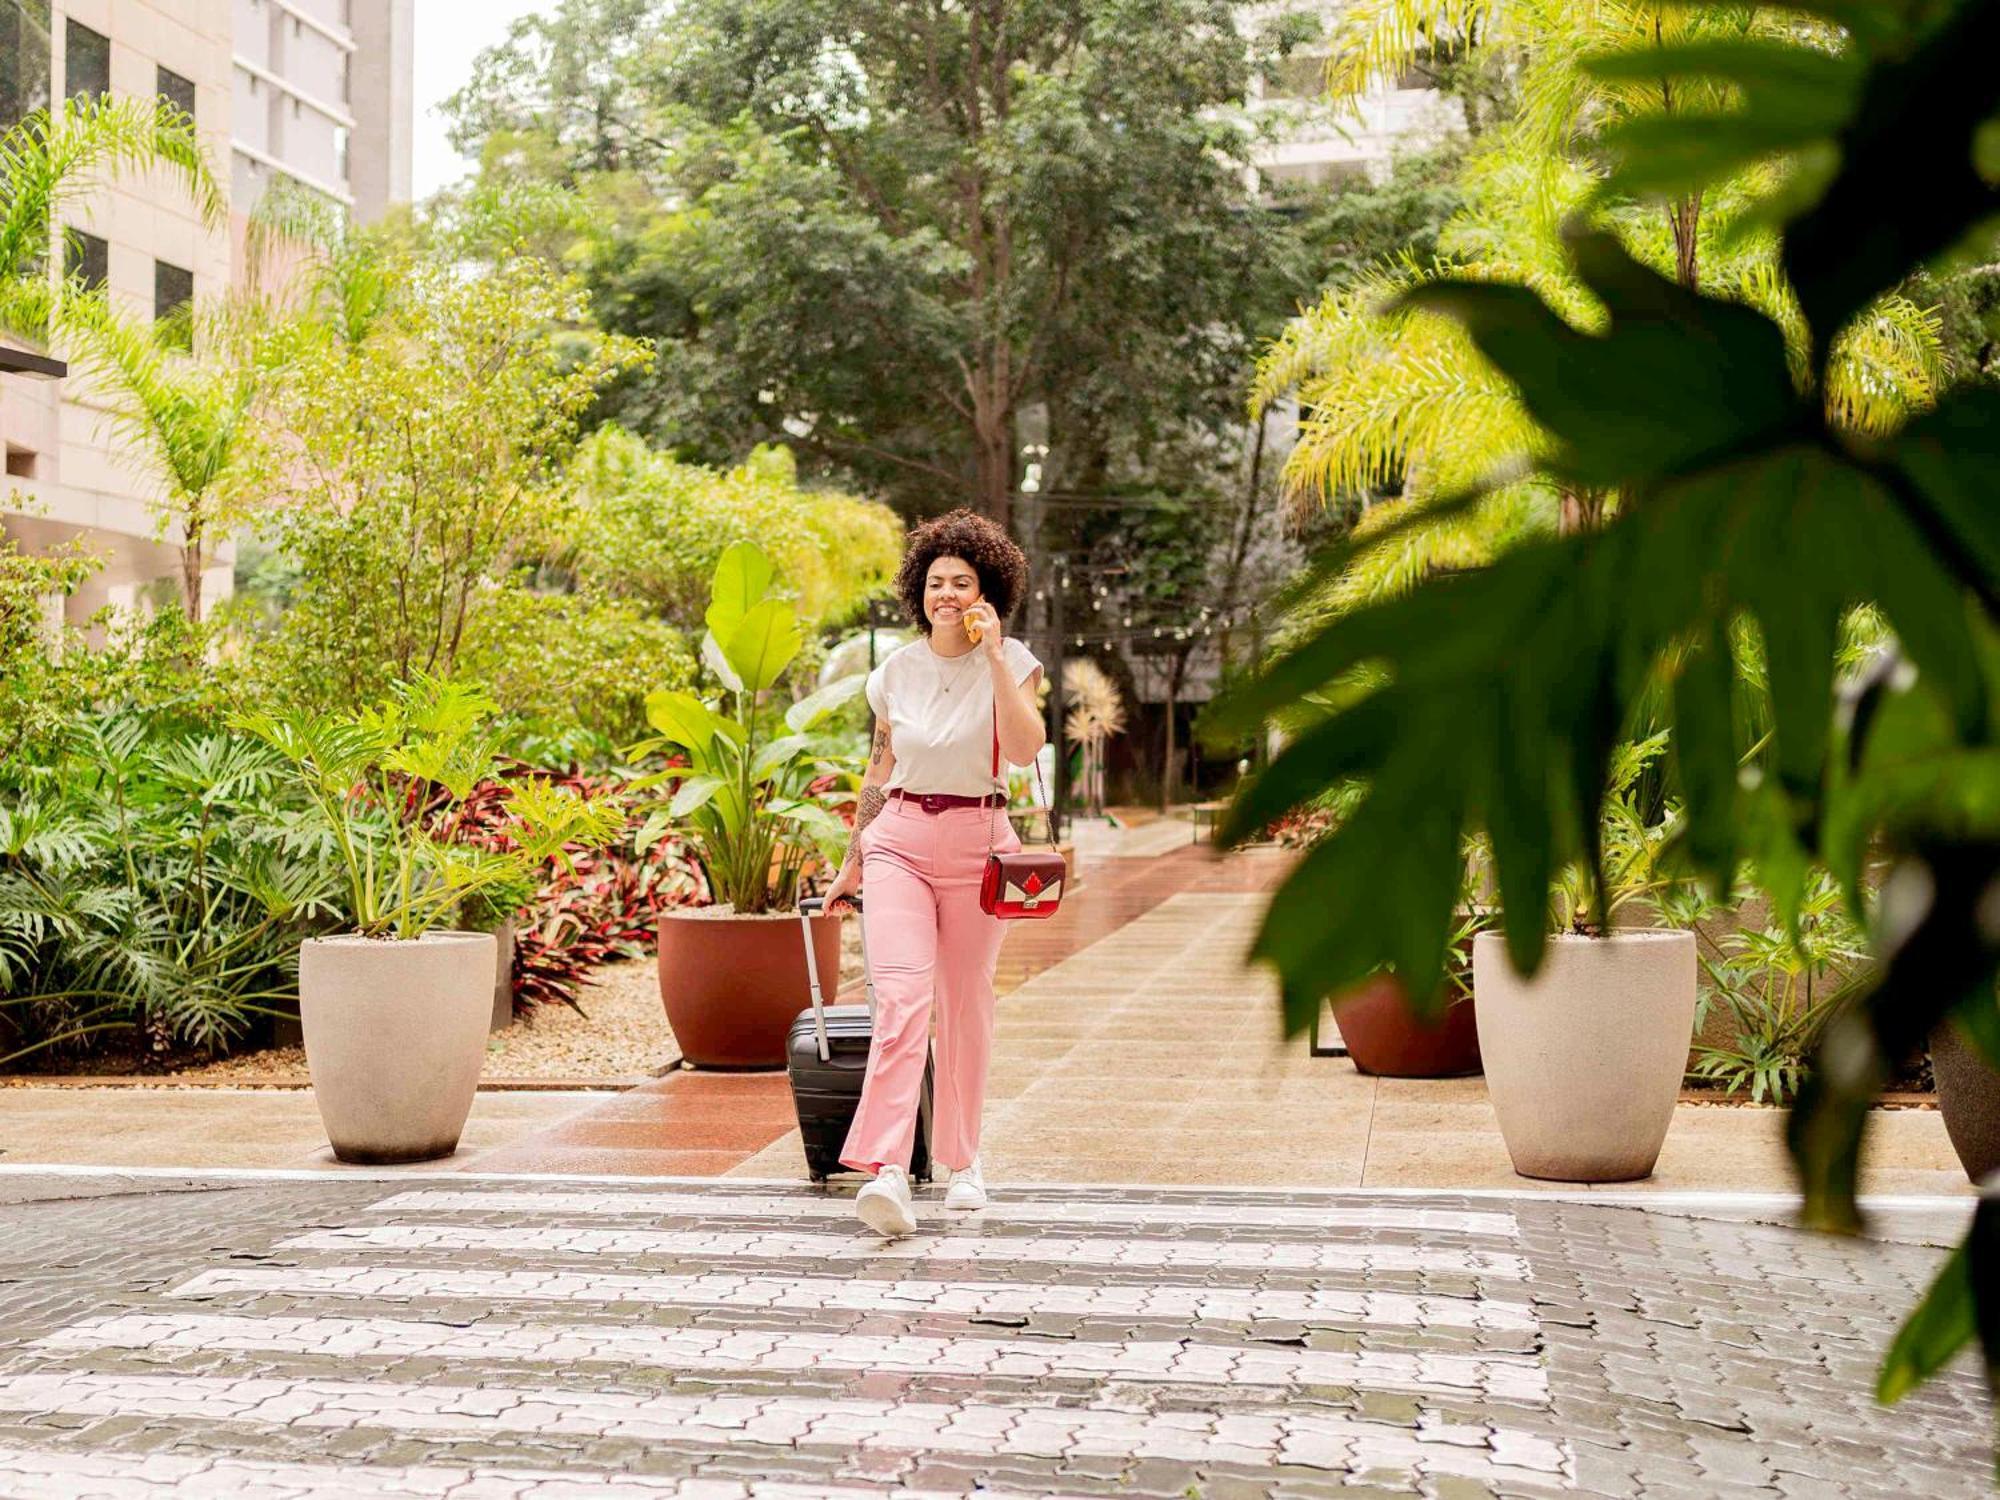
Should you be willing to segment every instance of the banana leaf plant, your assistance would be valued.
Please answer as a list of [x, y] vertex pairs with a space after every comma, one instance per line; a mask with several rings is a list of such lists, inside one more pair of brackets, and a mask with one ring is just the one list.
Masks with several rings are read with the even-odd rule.
[[[1935, 1027], [1950, 1025], [2000, 1067], [2000, 529], [2000, 387], [1971, 376], [1883, 431], [1855, 432], [1832, 402], [1844, 340], [1915, 274], [1990, 243], [2000, 212], [2000, 2], [1947, 0], [1926, 6], [1807, 5], [1841, 30], [1836, 46], [1810, 34], [1637, 47], [1584, 61], [1594, 76], [1680, 92], [1687, 81], [1728, 84], [1727, 108], [1626, 122], [1597, 142], [1616, 165], [1603, 193], [1623, 202], [1770, 186], [1756, 213], [1780, 234], [1779, 262], [1796, 321], [1667, 278], [1635, 257], [1601, 218], [1572, 225], [1565, 250], [1596, 311], [1580, 326], [1528, 285], [1447, 276], [1408, 292], [1399, 306], [1453, 317], [1547, 436], [1541, 449], [1496, 457], [1492, 473], [1442, 508], [1454, 516], [1525, 466], [1571, 493], [1607, 496], [1602, 526], [1520, 544], [1488, 564], [1343, 613], [1285, 651], [1218, 720], [1247, 731], [1318, 691], [1343, 705], [1302, 732], [1238, 798], [1223, 836], [1239, 841], [1350, 779], [1368, 787], [1360, 807], [1300, 862], [1272, 900], [1254, 951], [1278, 969], [1290, 1025], [1306, 1027], [1321, 997], [1391, 962], [1429, 996], [1449, 954], [1463, 835], [1489, 835], [1511, 962], [1531, 974], [1548, 951], [1548, 892], [1560, 869], [1580, 863], [1589, 891], [1608, 886], [1600, 818], [1618, 746], [1644, 703], [1667, 696], [1689, 865], [1727, 900], [1743, 855], [1753, 859], [1784, 929], [1796, 932], [1816, 861], [1834, 874], [1872, 938], [1869, 980], [1826, 1024], [1787, 1125], [1805, 1224], [1852, 1232], [1862, 1227], [1861, 1160], [1875, 1097]], [[1968, 1235], [1887, 1351], [1877, 1394], [1894, 1401], [1976, 1342], [2000, 1392], [2000, 1182], [1987, 1182]], [[1839, 678], [1842, 627], [1861, 604], [1877, 606], [1898, 644], [1864, 681]], [[1737, 708], [1735, 633], [1749, 621], [1761, 633], [1771, 715], [1754, 742]], [[1355, 542], [1345, 561], [1407, 533], [1393, 524]], [[1871, 904], [1872, 870], [1890, 869]]]
[[625, 812], [614, 798], [587, 799], [547, 779], [526, 778], [510, 783], [504, 847], [477, 847], [447, 838], [449, 815], [496, 773], [496, 744], [490, 726], [496, 706], [481, 687], [419, 674], [379, 706], [337, 713], [259, 712], [237, 715], [231, 725], [269, 746], [288, 763], [336, 857], [354, 931], [366, 936], [411, 940], [451, 923], [470, 899], [568, 861], [568, 849], [600, 847], [623, 827]]
[[687, 840], [715, 901], [745, 915], [785, 909], [794, 902], [800, 878], [816, 857], [836, 858], [850, 830], [810, 788], [825, 773], [832, 744], [813, 730], [863, 689], [865, 678], [851, 675], [785, 707], [781, 715], [764, 701], [805, 643], [795, 603], [774, 589], [774, 572], [768, 556], [753, 543], [738, 543], [722, 554], [713, 577], [700, 656], [722, 688], [723, 707], [712, 707], [690, 692], [661, 689], [647, 696], [647, 716], [658, 734], [632, 747], [634, 757], [680, 751], [688, 761], [634, 780], [633, 792], [677, 783], [669, 801], [653, 810], [634, 841], [640, 854], [671, 829]]

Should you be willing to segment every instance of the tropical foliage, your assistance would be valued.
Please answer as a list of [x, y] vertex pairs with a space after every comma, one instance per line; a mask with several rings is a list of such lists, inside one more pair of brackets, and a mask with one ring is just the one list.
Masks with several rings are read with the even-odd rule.
[[193, 120], [157, 100], [78, 96], [63, 100], [52, 109], [37, 109], [0, 135], [0, 330], [47, 342], [59, 315], [63, 283], [50, 275], [49, 260], [58, 213], [108, 181], [127, 174], [161, 168], [182, 186], [204, 224], [218, 225], [226, 216], [226, 199], [210, 165]]
[[1227, 0], [1014, 0], [941, 8], [924, 0], [695, 0], [567, 0], [483, 55], [451, 107], [460, 148], [482, 154], [487, 182], [561, 185], [589, 205], [588, 222], [571, 238], [607, 327], [654, 341], [655, 364], [611, 393], [613, 414], [654, 443], [724, 466], [757, 441], [789, 442], [807, 463], [921, 514], [964, 501], [1004, 519], [1020, 476], [1016, 413], [1045, 407], [1055, 439], [1044, 482], [1067, 490], [1099, 487], [1111, 462], [1173, 485], [1189, 437], [1239, 426], [1244, 355], [1314, 281], [1314, 248], [1291, 211], [1243, 201], [1252, 131], [1241, 109], [1255, 67], [1297, 39], [1246, 35], [1247, 8]]
[[[620, 338], [570, 334], [587, 315], [580, 287], [529, 258], [514, 258], [475, 276], [430, 258], [392, 260], [371, 270], [373, 251], [326, 295], [338, 317], [307, 318], [291, 325], [283, 380], [273, 394], [278, 449], [289, 483], [270, 513], [267, 534], [293, 565], [291, 592], [277, 630], [264, 647], [265, 670], [309, 708], [369, 701], [394, 681], [453, 673], [480, 612], [520, 581], [518, 569], [559, 549], [570, 495], [568, 464], [581, 418], [603, 383], [642, 357], [638, 346]], [[381, 301], [355, 317], [347, 294], [355, 280], [380, 285]]]
[[105, 1033], [123, 1033], [150, 1047], [223, 1048], [244, 1035], [257, 1013], [289, 1011], [295, 1004], [297, 944], [339, 920], [338, 886], [325, 843], [307, 823], [276, 755], [245, 739], [199, 728], [168, 714], [120, 710], [73, 719], [53, 751], [0, 773], [0, 1064], [52, 1050], [72, 1050]]
[[827, 747], [813, 731], [863, 688], [866, 678], [850, 675], [788, 706], [778, 718], [762, 699], [778, 683], [804, 643], [794, 603], [775, 593], [771, 561], [755, 544], [739, 543], [725, 551], [714, 572], [701, 658], [721, 683], [729, 709], [720, 712], [690, 693], [664, 689], [649, 696], [646, 710], [658, 735], [633, 748], [635, 755], [678, 751], [686, 760], [633, 782], [634, 791], [674, 783], [674, 795], [648, 820], [636, 844], [641, 853], [673, 827], [685, 836], [702, 868], [712, 898], [742, 914], [789, 908], [794, 902], [800, 877], [814, 857], [834, 858], [849, 835], [847, 827], [814, 790]]
[[1866, 981], [1866, 938], [1837, 883], [1821, 871], [1808, 884], [1791, 927], [1774, 923], [1711, 935], [1700, 922], [1691, 922], [1702, 942], [1701, 965], [1704, 976], [1697, 1022], [1698, 1039], [1714, 1024], [1720, 1040], [1697, 1040], [1692, 1074], [1734, 1092], [1748, 1090], [1753, 1102], [1785, 1103], [1797, 1094], [1823, 1029], [1846, 997]]
[[[1848, 34], [1691, 39], [1583, 60], [1580, 78], [1719, 90], [1707, 115], [1642, 114], [1603, 141], [1616, 166], [1601, 191], [1669, 205], [1770, 184], [1753, 211], [1781, 237], [1773, 274], [1793, 315], [1659, 271], [1602, 221], [1568, 231], [1561, 246], [1591, 315], [1575, 317], [1559, 287], [1457, 275], [1414, 286], [1399, 310], [1449, 316], [1513, 391], [1543, 438], [1534, 466], [1564, 496], [1606, 498], [1594, 524], [1512, 547], [1490, 563], [1339, 614], [1291, 648], [1237, 703], [1245, 722], [1368, 668], [1371, 675], [1251, 785], [1231, 815], [1236, 837], [1351, 777], [1366, 785], [1365, 801], [1304, 859], [1271, 904], [1256, 950], [1279, 968], [1290, 1023], [1306, 1026], [1319, 999], [1388, 961], [1407, 975], [1439, 974], [1448, 952], [1463, 833], [1490, 834], [1509, 954], [1524, 973], [1537, 969], [1547, 944], [1546, 900], [1556, 870], [1581, 860], [1591, 889], [1604, 889], [1598, 819], [1619, 740], [1649, 698], [1671, 722], [1689, 865], [1727, 892], [1745, 852], [1755, 860], [1783, 926], [1796, 924], [1817, 857], [1863, 920], [1868, 860], [1887, 860], [1865, 988], [1830, 1018], [1789, 1124], [1807, 1223], [1853, 1229], [1860, 1157], [1873, 1097], [1934, 1024], [1957, 1024], [2000, 1061], [2000, 1009], [1991, 1001], [2000, 947], [1980, 912], [2000, 871], [2000, 727], [2000, 551], [1990, 490], [2000, 466], [2000, 391], [1967, 384], [1861, 424], [1835, 399], [1847, 353], [1897, 289], [1994, 215], [1990, 142], [2000, 89], [1985, 61], [2000, 44], [2000, 6], [1970, 2], [1932, 7], [1840, 7]], [[2000, 1198], [1986, 1198], [1963, 1247], [1891, 1349], [1880, 1388], [1892, 1400], [1979, 1336], [2000, 1368]], [[1861, 600], [1878, 604], [1897, 649], [1836, 711], [1836, 656], [1846, 615]], [[1749, 621], [1761, 639], [1772, 723], [1751, 741], [1735, 713], [1734, 630]], [[1387, 526], [1354, 549], [1393, 544], [1402, 532]]]
[[[1326, 293], [1264, 356], [1255, 393], [1257, 407], [1294, 398], [1308, 415], [1285, 468], [1288, 491], [1299, 506], [1359, 497], [1365, 507], [1362, 530], [1394, 528], [1394, 542], [1361, 553], [1318, 601], [1321, 614], [1406, 588], [1428, 573], [1476, 566], [1523, 539], [1599, 522], [1611, 498], [1603, 485], [1565, 483], [1541, 461], [1554, 450], [1550, 435], [1504, 374], [1479, 356], [1465, 329], [1412, 294], [1441, 279], [1460, 278], [1530, 286], [1580, 330], [1601, 330], [1603, 310], [1563, 255], [1561, 225], [1579, 213], [1615, 230], [1636, 258], [1690, 289], [1704, 287], [1760, 309], [1784, 327], [1794, 359], [1804, 366], [1803, 326], [1776, 264], [1777, 243], [1755, 214], [1771, 170], [1757, 160], [1700, 187], [1667, 194], [1654, 179], [1660, 131], [1710, 124], [1731, 94], [1726, 77], [1660, 75], [1655, 60], [1781, 33], [1785, 24], [1751, 8], [1608, 3], [1498, 5], [1387, 0], [1345, 8], [1333, 39], [1330, 85], [1344, 100], [1443, 41], [1473, 36], [1519, 60], [1519, 114], [1477, 142], [1460, 183], [1466, 201], [1441, 232], [1434, 260], [1408, 253]], [[1828, 420], [1850, 430], [1878, 433], [1928, 405], [1946, 378], [1939, 318], [1893, 288], [1839, 334], [1825, 366]], [[1644, 47], [1615, 63], [1589, 60], [1636, 41]], [[1478, 505], [1433, 507], [1478, 488]]]
[[623, 826], [624, 813], [614, 798], [587, 798], [548, 779], [524, 778], [509, 785], [505, 821], [476, 843], [460, 837], [455, 821], [467, 800], [497, 769], [497, 748], [489, 722], [495, 706], [483, 690], [468, 684], [420, 675], [376, 707], [325, 714], [293, 709], [244, 712], [233, 723], [281, 757], [331, 855], [342, 884], [342, 910], [355, 931], [368, 936], [414, 939], [456, 917], [466, 902], [491, 888], [511, 886], [566, 858], [569, 847], [595, 847], [608, 841]]
[[181, 605], [189, 621], [203, 619], [203, 581], [217, 541], [246, 517], [270, 481], [262, 466], [257, 409], [273, 373], [258, 344], [258, 322], [247, 308], [225, 304], [183, 311], [166, 324], [144, 324], [119, 316], [101, 292], [73, 293], [65, 303], [61, 321], [78, 368], [106, 390], [121, 450], [158, 492], [151, 504], [161, 528], [181, 549]]

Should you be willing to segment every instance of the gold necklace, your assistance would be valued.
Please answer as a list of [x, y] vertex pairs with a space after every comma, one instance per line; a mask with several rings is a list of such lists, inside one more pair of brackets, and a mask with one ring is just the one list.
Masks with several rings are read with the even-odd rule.
[[[960, 666], [948, 680], [939, 655], [935, 650], [927, 645], [942, 693], [949, 694], [963, 681], [969, 670], [969, 664]], [[977, 656], [977, 647], [963, 655], [969, 658]]]

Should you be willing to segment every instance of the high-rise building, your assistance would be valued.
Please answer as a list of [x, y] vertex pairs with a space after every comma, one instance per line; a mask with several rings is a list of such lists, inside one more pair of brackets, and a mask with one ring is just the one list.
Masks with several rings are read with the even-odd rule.
[[1432, 88], [1427, 71], [1419, 66], [1384, 81], [1350, 104], [1335, 106], [1326, 100], [1330, 44], [1343, 4], [1301, 5], [1275, 2], [1250, 8], [1252, 25], [1280, 14], [1317, 10], [1321, 36], [1296, 48], [1272, 72], [1252, 79], [1250, 114], [1266, 131], [1253, 150], [1258, 186], [1265, 190], [1329, 187], [1346, 181], [1379, 180], [1386, 174], [1395, 152], [1436, 138], [1442, 132], [1463, 127], [1463, 115]]
[[378, 217], [391, 203], [409, 200], [412, 141], [412, 67], [414, 0], [234, 0], [234, 109], [231, 172], [232, 205], [238, 215], [250, 214], [275, 175], [283, 175], [343, 205], [365, 223]]
[[[282, 173], [366, 220], [409, 195], [411, 142], [411, 0], [0, 0], [0, 129], [53, 100], [80, 93], [167, 99], [194, 116], [238, 228], [274, 175]], [[82, 623], [107, 604], [144, 610], [177, 596], [178, 538], [159, 533], [150, 504], [159, 482], [81, 371], [59, 382], [0, 372], [0, 530], [30, 551], [81, 539], [105, 565], [61, 611], [70, 623]], [[69, 270], [104, 288], [128, 317], [160, 317], [187, 303], [221, 296], [233, 275], [231, 225], [205, 224], [180, 186], [162, 171], [122, 174], [63, 207], [50, 249]], [[233, 555], [225, 543], [204, 577], [206, 599], [230, 591]]]

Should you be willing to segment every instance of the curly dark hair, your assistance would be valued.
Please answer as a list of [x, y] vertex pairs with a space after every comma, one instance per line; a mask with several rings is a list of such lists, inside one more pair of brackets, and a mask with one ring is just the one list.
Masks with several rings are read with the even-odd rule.
[[1004, 624], [1027, 591], [1028, 561], [1021, 548], [992, 520], [961, 507], [919, 524], [908, 533], [906, 549], [894, 581], [894, 590], [912, 624], [928, 636], [932, 628], [923, 608], [928, 569], [938, 557], [958, 557], [971, 564], [979, 580], [981, 593]]

